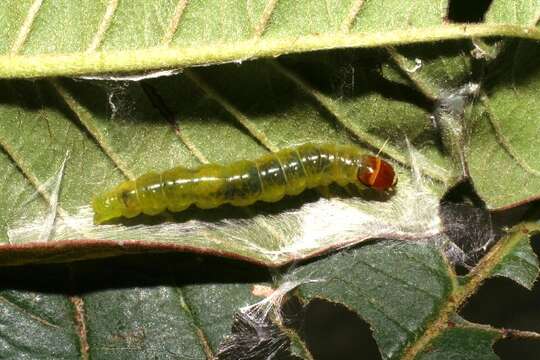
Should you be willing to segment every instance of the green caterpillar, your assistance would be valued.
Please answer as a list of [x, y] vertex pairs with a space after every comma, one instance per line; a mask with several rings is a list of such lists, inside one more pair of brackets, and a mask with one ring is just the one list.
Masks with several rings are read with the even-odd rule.
[[395, 172], [390, 164], [376, 156], [369, 155], [352, 146], [329, 144], [305, 144], [297, 147], [284, 149], [275, 153], [271, 153], [253, 161], [241, 160], [225, 166], [213, 164], [203, 165], [195, 169], [177, 167], [160, 174], [153, 172], [144, 175], [132, 181], [125, 181], [110, 191], [95, 197], [92, 203], [95, 223], [100, 224], [119, 217], [131, 218], [140, 214], [156, 215], [166, 210], [177, 212], [184, 210], [193, 204], [202, 209], [214, 208], [224, 204], [231, 204], [235, 206], [246, 206], [258, 201], [275, 202], [287, 195], [297, 195], [306, 189], [328, 185], [334, 182], [341, 186], [351, 183], [381, 191], [391, 189], [396, 182]]

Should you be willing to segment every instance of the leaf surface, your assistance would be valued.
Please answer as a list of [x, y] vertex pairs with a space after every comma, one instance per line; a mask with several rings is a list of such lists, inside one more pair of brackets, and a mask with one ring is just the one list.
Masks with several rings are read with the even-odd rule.
[[[501, 275], [499, 269], [514, 265], [513, 274], [520, 274], [532, 270], [526, 262], [515, 263], [516, 252], [521, 252], [524, 246], [528, 247], [526, 254], [537, 261], [536, 257], [530, 248], [528, 234], [521, 231], [528, 227], [519, 227], [500, 241], [466, 277], [458, 277], [439, 249], [423, 244], [414, 244], [383, 242], [338, 254], [300, 268], [293, 274], [294, 278], [304, 282], [298, 289], [301, 299], [307, 303], [315, 297], [341, 304], [371, 325], [383, 359], [433, 359], [443, 357], [475, 358], [496, 359], [490, 346], [505, 335], [505, 330], [467, 322], [459, 317], [458, 309], [478, 288], [488, 277]], [[530, 224], [530, 229], [537, 229], [535, 224]], [[538, 271], [538, 266], [534, 265], [533, 273]], [[513, 279], [521, 282], [517, 275]]]
[[[0, 78], [41, 78], [55, 75], [80, 77], [0, 81], [0, 210], [0, 265], [48, 262], [64, 262], [144, 251], [184, 251], [237, 258], [274, 267], [309, 258], [373, 238], [395, 239], [314, 260], [293, 272], [276, 270], [274, 280], [251, 267], [239, 269], [227, 262], [209, 267], [192, 254], [168, 261], [148, 256], [147, 263], [158, 263], [159, 271], [98, 261], [53, 273], [4, 268], [6, 282], [0, 294], [0, 356], [107, 358], [210, 358], [221, 351], [236, 311], [261, 300], [254, 285], [277, 288], [282, 277], [299, 280], [298, 295], [305, 301], [320, 297], [343, 305], [374, 327], [374, 337], [384, 358], [493, 358], [491, 344], [506, 335], [502, 330], [460, 320], [457, 308], [490, 276], [506, 276], [530, 289], [538, 273], [538, 262], [522, 229], [538, 231], [533, 225], [517, 229], [496, 245], [467, 278], [458, 278], [432, 239], [445, 239], [438, 213], [439, 200], [462, 176], [451, 151], [441, 143], [441, 131], [430, 118], [437, 103], [468, 82], [480, 83], [480, 94], [464, 109], [467, 134], [463, 148], [475, 188], [490, 209], [511, 208], [538, 198], [540, 162], [534, 151], [540, 127], [538, 113], [538, 5], [531, 1], [494, 0], [482, 24], [464, 25], [445, 22], [447, 1], [262, 1], [238, 1], [72, 2], [32, 1], [3, 1], [0, 8]], [[367, 152], [380, 153], [398, 169], [398, 192], [388, 200], [335, 188], [309, 192], [276, 204], [260, 204], [244, 209], [196, 210], [154, 218], [142, 217], [112, 225], [94, 226], [89, 206], [92, 196], [124, 180], [179, 165], [194, 167], [207, 162], [225, 163], [258, 157], [266, 152], [309, 141], [353, 144]], [[310, 349], [299, 334], [288, 328], [285, 333], [298, 357], [310, 358]], [[186, 67], [225, 62], [236, 64], [191, 68]], [[254, 58], [290, 55], [271, 60], [243, 61]], [[42, 288], [35, 279], [60, 286]]]
[[[494, 60], [478, 64], [462, 50], [474, 47], [468, 42], [443, 45], [405, 47], [385, 52], [363, 50], [288, 58], [281, 62], [264, 61], [191, 70], [178, 75], [135, 82], [58, 80], [30, 82], [4, 80], [0, 113], [0, 143], [4, 149], [4, 174], [10, 175], [1, 197], [4, 204], [2, 261], [6, 263], [61, 261], [107, 255], [144, 249], [190, 251], [219, 254], [271, 265], [283, 264], [372, 238], [417, 239], [443, 233], [437, 209], [442, 194], [460, 180], [452, 154], [441, 145], [439, 129], [430, 121], [430, 113], [438, 98], [446, 97], [479, 73], [487, 78], [480, 99], [474, 100], [464, 116], [469, 136], [462, 142], [472, 179], [488, 207], [501, 208], [512, 207], [538, 197], [539, 179], [508, 152], [507, 144], [498, 140], [499, 133], [487, 132], [494, 101], [515, 101], [518, 108], [536, 106], [532, 96], [536, 72], [523, 66], [533, 78], [515, 85], [523, 98], [501, 89], [508, 72], [499, 72]], [[124, 180], [132, 179], [149, 171], [162, 171], [177, 165], [192, 167], [208, 162], [225, 164], [235, 160], [253, 159], [267, 152], [307, 142], [351, 143], [369, 152], [380, 151], [395, 164], [399, 179], [396, 194], [385, 199], [333, 187], [287, 199], [275, 204], [257, 204], [249, 208], [224, 207], [210, 211], [193, 209], [173, 216], [145, 217], [110, 225], [94, 226], [90, 204], [92, 197]], [[515, 126], [512, 146], [528, 146], [540, 121], [534, 112], [521, 114], [527, 128]], [[480, 161], [480, 154], [486, 159], [503, 157], [504, 178], [495, 176], [502, 171], [491, 162]], [[419, 68], [410, 73], [415, 54], [422, 58]], [[528, 166], [538, 166], [536, 157], [527, 155]], [[520, 46], [536, 51], [538, 46], [522, 41]], [[500, 56], [500, 66], [506, 66], [509, 56]]]
[[244, 2], [209, 0], [199, 1], [177, 0], [162, 0], [128, 3], [116, 0], [97, 2], [87, 0], [76, 4], [69, 1], [48, 1], [36, 0], [22, 2], [4, 1], [0, 6], [0, 27], [7, 30], [0, 33], [0, 77], [33, 77], [143, 71], [236, 61], [261, 57], [274, 57], [282, 54], [349, 47], [370, 47], [485, 36], [510, 36], [534, 39], [540, 39], [540, 33], [533, 22], [538, 20], [538, 4], [525, 0], [516, 1], [504, 0], [495, 1], [485, 23], [463, 26], [446, 22], [447, 1], [416, 0], [409, 2], [377, 0], [373, 1], [351, 0], [339, 2], [333, 1], [311, 0], [300, 3], [274, 0], [256, 0]]
[[[254, 303], [260, 299], [251, 293], [253, 284], [267, 281], [268, 275], [264, 270], [229, 261], [223, 262], [206, 258], [145, 256], [139, 257], [81, 263], [69, 266], [59, 265], [37, 268], [2, 268], [2, 276], [7, 279], [0, 294], [0, 318], [3, 326], [0, 331], [1, 357], [105, 358], [103, 359], [154, 357], [169, 359], [203, 359], [217, 354], [219, 344], [230, 331], [235, 311], [246, 304]], [[236, 283], [226, 283], [233, 278]], [[114, 278], [108, 275], [114, 271]]]

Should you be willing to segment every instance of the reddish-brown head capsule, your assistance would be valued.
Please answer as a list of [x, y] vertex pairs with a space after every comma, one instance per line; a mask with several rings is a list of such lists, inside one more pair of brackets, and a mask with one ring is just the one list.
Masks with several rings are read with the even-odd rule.
[[384, 191], [393, 187], [397, 181], [393, 167], [387, 162], [378, 157], [369, 155], [364, 157], [363, 162], [364, 166], [359, 168], [357, 176], [358, 180], [365, 185], [379, 191]]

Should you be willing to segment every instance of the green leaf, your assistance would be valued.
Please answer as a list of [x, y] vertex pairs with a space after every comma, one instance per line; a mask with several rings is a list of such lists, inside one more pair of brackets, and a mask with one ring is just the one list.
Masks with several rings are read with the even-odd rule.
[[348, 308], [357, 313], [371, 325], [374, 337], [377, 342], [383, 358], [400, 358], [406, 348], [427, 329], [427, 324], [439, 313], [457, 286], [455, 276], [438, 249], [432, 246], [381, 242], [370, 246], [365, 246], [353, 251], [332, 256], [301, 268], [294, 276], [301, 279], [304, 277], [318, 281], [299, 286], [299, 291], [306, 300], [316, 297], [343, 304]]
[[[480, 43], [466, 44], [450, 44], [457, 47], [453, 56], [449, 46], [446, 56], [435, 57], [428, 47], [408, 47], [400, 54], [394, 52], [393, 56], [404, 69], [414, 69], [415, 64], [414, 59], [422, 59], [422, 66], [415, 71], [409, 73], [410, 81], [428, 97], [438, 99], [450, 90], [455, 90], [468, 81], [477, 79], [481, 86], [480, 93], [474, 103], [474, 109], [466, 117], [466, 139], [453, 139], [457, 143], [465, 143], [464, 149], [457, 149], [464, 152], [475, 188], [490, 209], [505, 209], [538, 198], [538, 190], [540, 186], [540, 161], [530, 150], [538, 146], [538, 129], [540, 129], [540, 103], [536, 100], [540, 84], [540, 67], [537, 61], [539, 49], [537, 42], [506, 40], [485, 48], [480, 56], [486, 57], [486, 64], [480, 63], [472, 57], [466, 57], [459, 53], [465, 51], [473, 53], [485, 44]], [[447, 129], [441, 129], [443, 138], [445, 132], [455, 133], [458, 124]], [[446, 154], [451, 159], [454, 155], [455, 149], [447, 149]], [[474, 65], [487, 68], [475, 73], [472, 69]]]
[[[218, 354], [230, 333], [235, 313], [257, 303], [259, 321], [288, 295], [297, 294], [306, 302], [313, 298], [320, 298], [345, 305], [349, 310], [371, 323], [375, 339], [384, 358], [420, 358], [444, 354], [459, 354], [465, 358], [488, 358], [493, 355], [489, 346], [510, 330], [492, 328], [469, 323], [456, 316], [457, 309], [476, 291], [483, 280], [492, 275], [498, 263], [488, 259], [497, 259], [501, 263], [512, 257], [511, 246], [517, 246], [525, 228], [538, 232], [538, 228], [531, 224], [517, 229], [502, 240], [472, 272], [468, 279], [458, 279], [438, 248], [424, 244], [385, 241], [339, 253], [302, 266], [293, 271], [284, 270], [280, 294], [261, 303], [263, 292], [272, 292], [273, 285], [266, 270], [231, 261], [182, 255], [169, 256], [149, 255], [44, 267], [2, 268], [0, 274], [5, 281], [0, 295], [1, 357], [40, 356], [50, 357], [135, 358], [157, 356], [164, 358], [188, 358], [199, 359]], [[236, 332], [236, 342], [265, 341], [270, 345], [258, 347], [261, 355], [275, 350], [263, 329], [255, 327], [256, 333]], [[291, 341], [296, 342], [295, 353], [310, 359], [309, 350], [293, 330], [285, 332]], [[300, 286], [293, 292], [295, 284]]]
[[77, 329], [72, 316], [73, 309], [69, 299], [61, 294], [42, 294], [34, 292], [15, 290], [2, 290], [0, 294], [0, 310], [2, 325], [0, 340], [2, 345], [0, 353], [3, 358], [35, 357], [37, 353], [42, 357], [57, 358], [69, 354], [76, 354], [79, 350], [79, 343], [76, 333]]
[[4, 1], [0, 6], [0, 28], [6, 29], [0, 35], [0, 77], [31, 77], [141, 71], [234, 61], [325, 49], [382, 46], [485, 36], [509, 36], [533, 39], [540, 39], [540, 33], [535, 26], [537, 5], [527, 0], [512, 1], [495, 0], [486, 23], [462, 25], [445, 22], [447, 1], [418, 0], [406, 3], [394, 0], [326, 2], [321, 0], [311, 0], [300, 3], [271, 0], [259, 0], [242, 3], [216, 0], [188, 1], [159, 0], [151, 3], [110, 0], [106, 2], [85, 1], [81, 3], [36, 0], [32, 1]]
[[[194, 359], [209, 358], [217, 353], [220, 342], [230, 331], [234, 314], [240, 307], [260, 300], [251, 293], [253, 284], [241, 281], [249, 276], [250, 281], [266, 281], [268, 277], [264, 270], [232, 262], [214, 261], [207, 258], [196, 259], [186, 256], [168, 257], [145, 256], [136, 258], [75, 264], [68, 268], [64, 265], [25, 269], [5, 268], [1, 270], [2, 278], [7, 279], [0, 294], [0, 320], [2, 324], [0, 332], [1, 358], [44, 358], [100, 358], [104, 359], [148, 357]], [[68, 296], [57, 292], [67, 287], [71, 288]], [[32, 290], [21, 288], [21, 284], [30, 285]], [[165, 268], [161, 266], [164, 261], [171, 265]], [[112, 271], [116, 274], [114, 278], [107, 275]], [[233, 278], [237, 283], [228, 283]]]
[[538, 259], [530, 244], [530, 236], [526, 227], [521, 232], [517, 233], [513, 244], [506, 249], [507, 254], [505, 254], [504, 259], [497, 264], [493, 270], [491, 276], [503, 276], [511, 279], [530, 290], [532, 287], [538, 276], [539, 270], [539, 264]]
[[[482, 114], [478, 116], [478, 122], [472, 137], [470, 154], [471, 172], [479, 193], [492, 208], [506, 208], [509, 202], [525, 202], [539, 197], [533, 192], [540, 187], [540, 165], [537, 158], [529, 151], [539, 145], [538, 134], [540, 105], [537, 95], [540, 88], [540, 66], [534, 59], [540, 55], [540, 48], [534, 43], [511, 41], [494, 64], [496, 77], [486, 80], [486, 92], [480, 99]], [[503, 188], [508, 192], [504, 195], [500, 194]], [[486, 162], [491, 166], [485, 167]]]
[[458, 277], [438, 248], [430, 245], [415, 243], [380, 242], [331, 256], [301, 267], [292, 274], [292, 279], [304, 283], [298, 287], [298, 293], [303, 302], [307, 303], [315, 298], [342, 304], [348, 309], [368, 322], [373, 330], [373, 335], [384, 359], [432, 359], [452, 357], [465, 358], [496, 358], [491, 349], [493, 343], [504, 336], [505, 329], [497, 329], [467, 322], [459, 318], [458, 309], [469, 297], [475, 293], [482, 282], [491, 276], [501, 275], [501, 270], [513, 265], [512, 278], [523, 285], [525, 279], [518, 274], [538, 273], [537, 256], [530, 260], [536, 265], [515, 261], [516, 253], [521, 250], [525, 232], [538, 231], [537, 225], [529, 224], [515, 228], [493, 248], [466, 277]]
[[[432, 239], [445, 239], [438, 213], [439, 200], [460, 178], [453, 150], [441, 144], [441, 132], [430, 120], [434, 105], [470, 80], [481, 83], [480, 96], [464, 109], [467, 137], [460, 138], [474, 185], [490, 210], [511, 208], [538, 198], [540, 163], [534, 152], [539, 125], [538, 90], [538, 6], [529, 1], [494, 0], [483, 24], [450, 24], [445, 21], [447, 1], [426, 1], [268, 2], [179, 1], [133, 2], [71, 2], [32, 1], [0, 3], [0, 77], [81, 76], [76, 79], [0, 80], [0, 210], [0, 265], [70, 261], [144, 251], [180, 251], [227, 256], [275, 267], [375, 238], [396, 239], [360, 247], [303, 264], [297, 272], [279, 267], [274, 276], [301, 283], [298, 291], [302, 299], [323, 298], [340, 303], [370, 323], [384, 358], [446, 356], [492, 358], [491, 343], [505, 335], [504, 331], [459, 320], [458, 308], [491, 276], [506, 276], [529, 288], [538, 272], [537, 262], [521, 229], [539, 230], [526, 223], [499, 242], [467, 277], [457, 277]], [[157, 264], [157, 275], [146, 267], [114, 266], [120, 260], [96, 261], [47, 275], [55, 267], [2, 269], [5, 282], [0, 293], [0, 357], [78, 357], [83, 358], [210, 357], [222, 351], [236, 311], [259, 301], [254, 285], [278, 286], [252, 267], [238, 269], [227, 261], [212, 267], [189, 254], [173, 259], [145, 256], [142, 262]], [[335, 188], [244, 209], [195, 210], [153, 218], [143, 217], [113, 225], [94, 226], [89, 202], [94, 195], [126, 179], [178, 165], [193, 167], [205, 162], [226, 163], [309, 141], [353, 144], [372, 153], [380, 152], [398, 169], [398, 191], [388, 200]], [[295, 356], [310, 358], [310, 350], [298, 333], [273, 319], [293, 344]], [[247, 59], [338, 48], [355, 48], [305, 54], [241, 63]], [[191, 68], [185, 66], [230, 62], [238, 64]]]
[[[275, 266], [372, 238], [417, 239], [443, 232], [437, 209], [440, 196], [458, 180], [451, 154], [440, 147], [439, 134], [430, 119], [430, 102], [476, 75], [475, 60], [464, 53], [463, 49], [473, 49], [472, 43], [459, 43], [417, 46], [384, 52], [363, 50], [288, 58], [281, 62], [250, 62], [240, 67], [231, 65], [186, 71], [180, 75], [134, 82], [56, 80], [31, 82], [4, 80], [0, 109], [0, 145], [4, 148], [3, 172], [8, 177], [0, 198], [6, 209], [0, 216], [1, 238], [6, 245], [0, 248], [0, 263], [13, 264], [81, 259], [146, 249], [190, 251], [220, 254]], [[380, 149], [396, 166], [400, 180], [395, 194], [388, 199], [371, 199], [369, 194], [346, 193], [335, 188], [323, 192], [327, 199], [313, 191], [275, 204], [258, 204], [247, 209], [222, 208], [212, 211], [190, 210], [173, 217], [142, 218], [114, 225], [94, 226], [89, 205], [93, 196], [126, 179], [180, 165], [192, 167], [204, 162], [226, 163], [240, 159], [252, 159], [266, 152], [309, 141], [356, 144], [374, 152]], [[533, 176], [514, 159], [506, 156], [508, 177], [503, 179], [494, 175], [501, 170], [478, 161], [477, 153], [492, 158], [507, 153], [507, 148], [494, 135], [481, 132], [490, 122], [485, 117], [485, 104], [493, 98], [516, 102], [516, 106], [536, 106], [531, 96], [520, 99], [501, 89], [507, 75], [489, 62], [486, 94], [465, 117], [471, 134], [465, 145], [473, 181], [487, 204], [510, 207], [537, 197], [540, 178]], [[533, 140], [539, 119], [534, 114], [521, 134], [523, 145]], [[421, 67], [410, 73], [409, 59], [414, 59], [415, 53], [422, 58]], [[534, 77], [515, 89], [525, 94], [536, 81]], [[535, 157], [530, 157], [531, 166], [540, 167]], [[521, 44], [537, 52], [537, 44]], [[482, 191], [491, 184], [495, 187], [487, 192]]]
[[445, 330], [433, 343], [429, 344], [429, 347], [419, 354], [418, 359], [424, 360], [433, 359], [448, 359], [452, 358], [467, 359], [483, 359], [490, 360], [500, 359], [492, 351], [492, 346], [496, 339], [501, 335], [496, 332], [485, 329], [472, 327], [466, 328], [457, 327]]
[[[134, 247], [164, 248], [218, 253], [264, 263], [277, 264], [313, 255], [327, 248], [339, 247], [368, 238], [389, 236], [416, 238], [441, 232], [435, 209], [443, 189], [439, 182], [416, 184], [406, 169], [399, 169], [401, 191], [387, 201], [375, 201], [345, 194], [325, 200], [311, 192], [273, 205], [261, 204], [247, 210], [226, 208], [213, 211], [186, 211], [174, 219], [158, 218], [152, 226], [144, 225], [144, 218], [127, 225], [94, 226], [88, 205], [94, 195], [126, 178], [133, 178], [150, 170], [162, 171], [175, 165], [194, 166], [198, 163], [208, 161], [224, 163], [243, 158], [253, 158], [267, 151], [308, 141], [351, 143], [349, 131], [340, 126], [340, 120], [330, 119], [288, 77], [292, 73], [279, 65], [252, 63], [241, 68], [229, 67], [187, 73], [183, 76], [138, 84], [82, 83], [70, 81], [3, 83], [9, 91], [3, 92], [3, 106], [0, 110], [4, 122], [0, 126], [0, 139], [11, 160], [6, 161], [6, 168], [17, 167], [24, 176], [6, 194], [6, 203], [20, 191], [18, 206], [11, 206], [4, 216], [5, 242], [23, 255], [15, 258], [6, 253], [5, 262], [48, 261], [92, 257], [110, 247], [111, 254]], [[422, 128], [409, 125], [411, 139], [430, 124], [415, 116], [423, 112], [413, 105], [386, 98], [374, 92], [370, 99], [360, 98], [357, 106], [367, 113], [375, 101], [385, 101], [389, 107], [379, 112], [390, 120], [407, 111]], [[387, 144], [383, 150], [406, 162], [408, 158], [402, 140], [398, 146]], [[385, 134], [378, 136], [352, 129], [353, 133], [375, 146], [383, 146]], [[419, 189], [424, 195], [411, 218], [410, 199], [418, 200]], [[421, 166], [435, 174], [445, 174], [444, 169], [425, 163]], [[40, 259], [35, 259], [35, 254], [25, 253], [27, 243], [37, 247]], [[219, 143], [212, 134], [235, 140], [229, 146]], [[267, 76], [269, 81], [264, 84], [249, 82], [255, 76]], [[83, 243], [82, 251], [74, 254], [66, 248]], [[36, 196], [24, 197], [28, 185], [37, 190]], [[220, 84], [243, 84], [244, 88], [220, 88]], [[300, 225], [307, 222], [319, 225], [311, 230]], [[352, 218], [338, 228], [335, 222]], [[268, 100], [255, 102], [254, 94]], [[52, 242], [58, 242], [60, 248], [50, 249]], [[40, 152], [34, 151], [36, 144], [40, 144]], [[332, 217], [325, 216], [330, 211], [334, 213]]]

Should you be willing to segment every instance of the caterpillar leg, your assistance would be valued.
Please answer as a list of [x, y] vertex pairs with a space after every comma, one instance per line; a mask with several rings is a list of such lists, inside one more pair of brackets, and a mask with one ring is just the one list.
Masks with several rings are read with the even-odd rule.
[[323, 185], [316, 188], [321, 195], [325, 198], [327, 198], [327, 199], [332, 197], [332, 192], [331, 194], [330, 187], [327, 185]]

